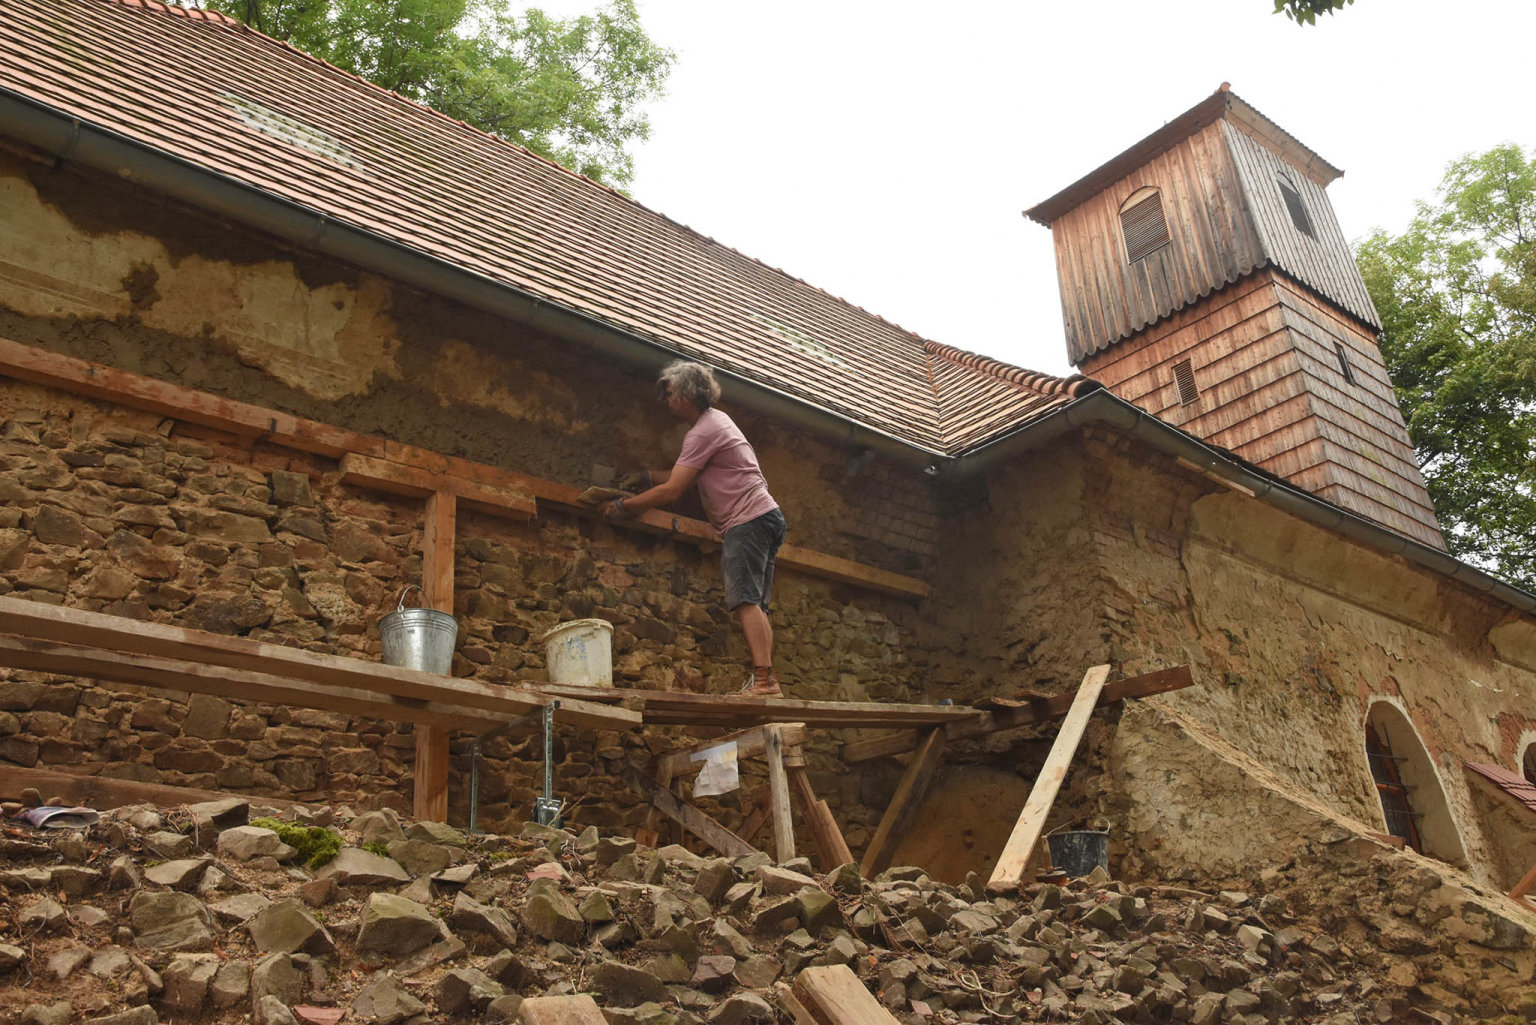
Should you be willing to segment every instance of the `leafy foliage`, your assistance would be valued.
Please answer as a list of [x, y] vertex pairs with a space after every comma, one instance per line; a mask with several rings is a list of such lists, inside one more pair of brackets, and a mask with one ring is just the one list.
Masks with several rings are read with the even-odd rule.
[[597, 13], [570, 19], [552, 19], [535, 7], [516, 15], [509, 0], [193, 0], [231, 16], [374, 83], [548, 157], [595, 180], [621, 185], [632, 179], [633, 165], [625, 146], [650, 134], [645, 104], [662, 95], [675, 55], [652, 42], [642, 29], [633, 0], [612, 0]]
[[1423, 203], [1405, 232], [1395, 236], [1378, 231], [1359, 245], [1357, 258], [1384, 325], [1380, 345], [1451, 551], [1528, 588], [1536, 588], [1536, 312], [1536, 157], [1528, 158], [1518, 146], [1508, 145], [1452, 162], [1433, 204]]
[[1287, 17], [1301, 25], [1315, 24], [1318, 14], [1331, 14], [1353, 3], [1355, 0], [1275, 0], [1274, 13], [1285, 13]]

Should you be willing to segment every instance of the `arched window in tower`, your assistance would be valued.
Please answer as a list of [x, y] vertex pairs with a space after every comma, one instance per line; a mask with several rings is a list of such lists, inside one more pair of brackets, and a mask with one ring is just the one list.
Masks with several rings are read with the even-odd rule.
[[1523, 778], [1528, 782], [1536, 785], [1536, 741], [1526, 746], [1521, 761], [1521, 770]]
[[1120, 220], [1127, 263], [1134, 263], [1170, 243], [1170, 238], [1162, 203], [1160, 191], [1152, 187], [1143, 187], [1126, 199], [1120, 208]]
[[1297, 230], [1310, 237], [1316, 238], [1309, 214], [1299, 191], [1286, 172], [1280, 170], [1277, 174], [1277, 184], [1293, 223]]
[[1371, 706], [1364, 725], [1366, 754], [1388, 833], [1402, 838], [1407, 846], [1429, 856], [1458, 865], [1466, 862], [1464, 847], [1432, 760], [1407, 716], [1392, 702], [1380, 700]]

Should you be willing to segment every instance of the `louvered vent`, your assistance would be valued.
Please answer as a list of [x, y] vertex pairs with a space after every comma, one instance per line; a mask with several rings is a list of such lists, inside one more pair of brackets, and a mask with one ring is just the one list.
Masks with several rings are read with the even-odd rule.
[[1160, 194], [1155, 192], [1123, 209], [1120, 215], [1123, 238], [1128, 262], [1134, 263], [1170, 242]]
[[1298, 191], [1291, 182], [1282, 176], [1276, 180], [1293, 223], [1297, 230], [1310, 237], [1316, 238], [1308, 212]]
[[1184, 359], [1175, 364], [1173, 368], [1174, 378], [1177, 385], [1181, 404], [1188, 405], [1198, 402], [1200, 395], [1196, 385], [1191, 359]]
[[1335, 344], [1337, 357], [1340, 365], [1341, 371], [1346, 382], [1351, 384], [1355, 383], [1355, 378], [1351, 367], [1349, 363], [1345, 349], [1342, 343], [1336, 341]]

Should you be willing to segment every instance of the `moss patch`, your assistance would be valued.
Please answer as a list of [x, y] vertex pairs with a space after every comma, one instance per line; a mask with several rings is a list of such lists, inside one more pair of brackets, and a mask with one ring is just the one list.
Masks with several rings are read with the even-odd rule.
[[342, 839], [339, 834], [327, 828], [315, 826], [307, 827], [283, 822], [275, 818], [265, 817], [252, 820], [251, 825], [275, 831], [284, 843], [296, 849], [309, 868], [316, 868], [327, 863], [335, 858], [342, 844]]

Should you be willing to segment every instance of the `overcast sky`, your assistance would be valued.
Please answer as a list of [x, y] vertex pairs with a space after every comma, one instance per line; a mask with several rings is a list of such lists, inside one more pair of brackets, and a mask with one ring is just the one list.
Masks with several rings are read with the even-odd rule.
[[[1358, 238], [1377, 226], [1399, 229], [1413, 213], [1414, 199], [1430, 197], [1449, 159], [1505, 141], [1536, 144], [1528, 57], [1536, 23], [1534, 0], [1364, 0], [1308, 29], [1269, 13], [1272, 0], [1110, 0], [1045, 3], [952, 0], [948, 5], [832, 0], [637, 0], [650, 36], [679, 53], [666, 98], [652, 108], [653, 137], [637, 147], [633, 198], [719, 241], [932, 339], [1049, 372], [1067, 373], [1050, 232], [1020, 215], [1230, 81], [1235, 92], [1347, 174], [1328, 189], [1347, 238]], [[545, 0], [551, 14], [592, 9], [596, 0]]]

